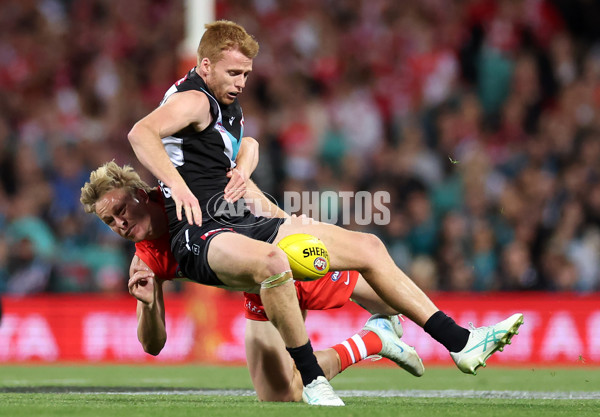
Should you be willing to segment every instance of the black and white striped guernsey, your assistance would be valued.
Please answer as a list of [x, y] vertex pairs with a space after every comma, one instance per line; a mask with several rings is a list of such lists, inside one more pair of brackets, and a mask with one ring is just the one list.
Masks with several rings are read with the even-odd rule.
[[[226, 176], [227, 171], [236, 166], [235, 160], [241, 143], [244, 122], [242, 110], [236, 98], [231, 105], [225, 106], [217, 102], [203, 80], [193, 68], [188, 74], [170, 87], [162, 100], [161, 105], [165, 102], [174, 94], [185, 91], [196, 90], [204, 93], [209, 98], [212, 121], [207, 128], [200, 132], [196, 131], [190, 126], [185, 128], [173, 135], [162, 139], [163, 144], [172, 162], [191, 190], [198, 199], [203, 212], [203, 219], [207, 218], [208, 212], [214, 204], [215, 197], [222, 198], [223, 191], [229, 180]], [[161, 187], [165, 196], [165, 205], [169, 221], [169, 228], [172, 235], [177, 232], [185, 222], [179, 222], [176, 217], [175, 204], [171, 197], [170, 190], [161, 183]]]

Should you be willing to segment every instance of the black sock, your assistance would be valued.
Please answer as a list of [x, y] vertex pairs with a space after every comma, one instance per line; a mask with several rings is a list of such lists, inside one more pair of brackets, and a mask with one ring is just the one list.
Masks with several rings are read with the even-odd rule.
[[427, 321], [424, 326], [424, 330], [429, 334], [437, 341], [444, 345], [450, 352], [458, 352], [463, 349], [467, 342], [470, 332], [466, 329], [456, 324], [454, 320], [441, 311], [436, 311]]
[[310, 340], [305, 345], [294, 348], [286, 348], [294, 361], [296, 366], [300, 373], [303, 381], [304, 387], [314, 380], [319, 376], [325, 376], [323, 371], [319, 365], [313, 351], [313, 350]]

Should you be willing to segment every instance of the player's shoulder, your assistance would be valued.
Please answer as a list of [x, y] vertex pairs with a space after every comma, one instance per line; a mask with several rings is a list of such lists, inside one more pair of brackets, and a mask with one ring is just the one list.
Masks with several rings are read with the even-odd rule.
[[212, 119], [211, 104], [207, 95], [200, 91], [194, 90], [188, 90], [173, 94], [165, 99], [157, 111], [160, 111], [166, 119], [171, 119], [175, 117], [195, 126], [197, 130], [203, 130], [209, 124]]
[[209, 99], [206, 93], [200, 90], [185, 90], [183, 91], [179, 91], [166, 97], [165, 98], [162, 104], [164, 106], [195, 106], [203, 104], [207, 106], [209, 105]]

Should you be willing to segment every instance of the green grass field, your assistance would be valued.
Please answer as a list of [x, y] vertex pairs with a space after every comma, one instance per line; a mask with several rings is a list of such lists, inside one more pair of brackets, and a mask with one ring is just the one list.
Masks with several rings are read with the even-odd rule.
[[430, 368], [422, 378], [415, 378], [396, 368], [361, 366], [349, 369], [333, 380], [332, 384], [346, 403], [346, 407], [336, 408], [311, 407], [300, 403], [261, 403], [256, 400], [246, 369], [242, 367], [172, 366], [113, 366], [109, 365], [87, 366], [0, 366], [0, 416], [12, 417], [71, 416], [157, 416], [164, 417], [205, 416], [292, 416], [382, 416], [512, 416], [600, 416], [600, 369], [586, 366], [567, 369], [528, 368], [510, 369], [499, 367], [480, 370], [476, 377], [465, 375], [453, 368]]

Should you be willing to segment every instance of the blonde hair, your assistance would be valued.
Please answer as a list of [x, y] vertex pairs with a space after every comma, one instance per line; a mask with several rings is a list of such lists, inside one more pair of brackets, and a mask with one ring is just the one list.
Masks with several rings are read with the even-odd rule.
[[254, 59], [258, 53], [259, 49], [258, 43], [253, 36], [249, 35], [243, 27], [233, 22], [225, 20], [221, 20], [205, 25], [206, 30], [200, 41], [197, 51], [197, 61], [199, 65], [203, 58], [208, 58], [213, 64], [221, 60], [223, 52], [228, 50], [237, 49], [249, 59]]
[[121, 167], [113, 161], [109, 161], [98, 168], [90, 174], [90, 182], [86, 182], [81, 189], [81, 194], [80, 201], [84, 207], [85, 213], [96, 213], [95, 208], [96, 202], [108, 192], [116, 189], [127, 188], [132, 195], [139, 189], [141, 189], [149, 193], [154, 189], [144, 182], [131, 166], [127, 165]]

